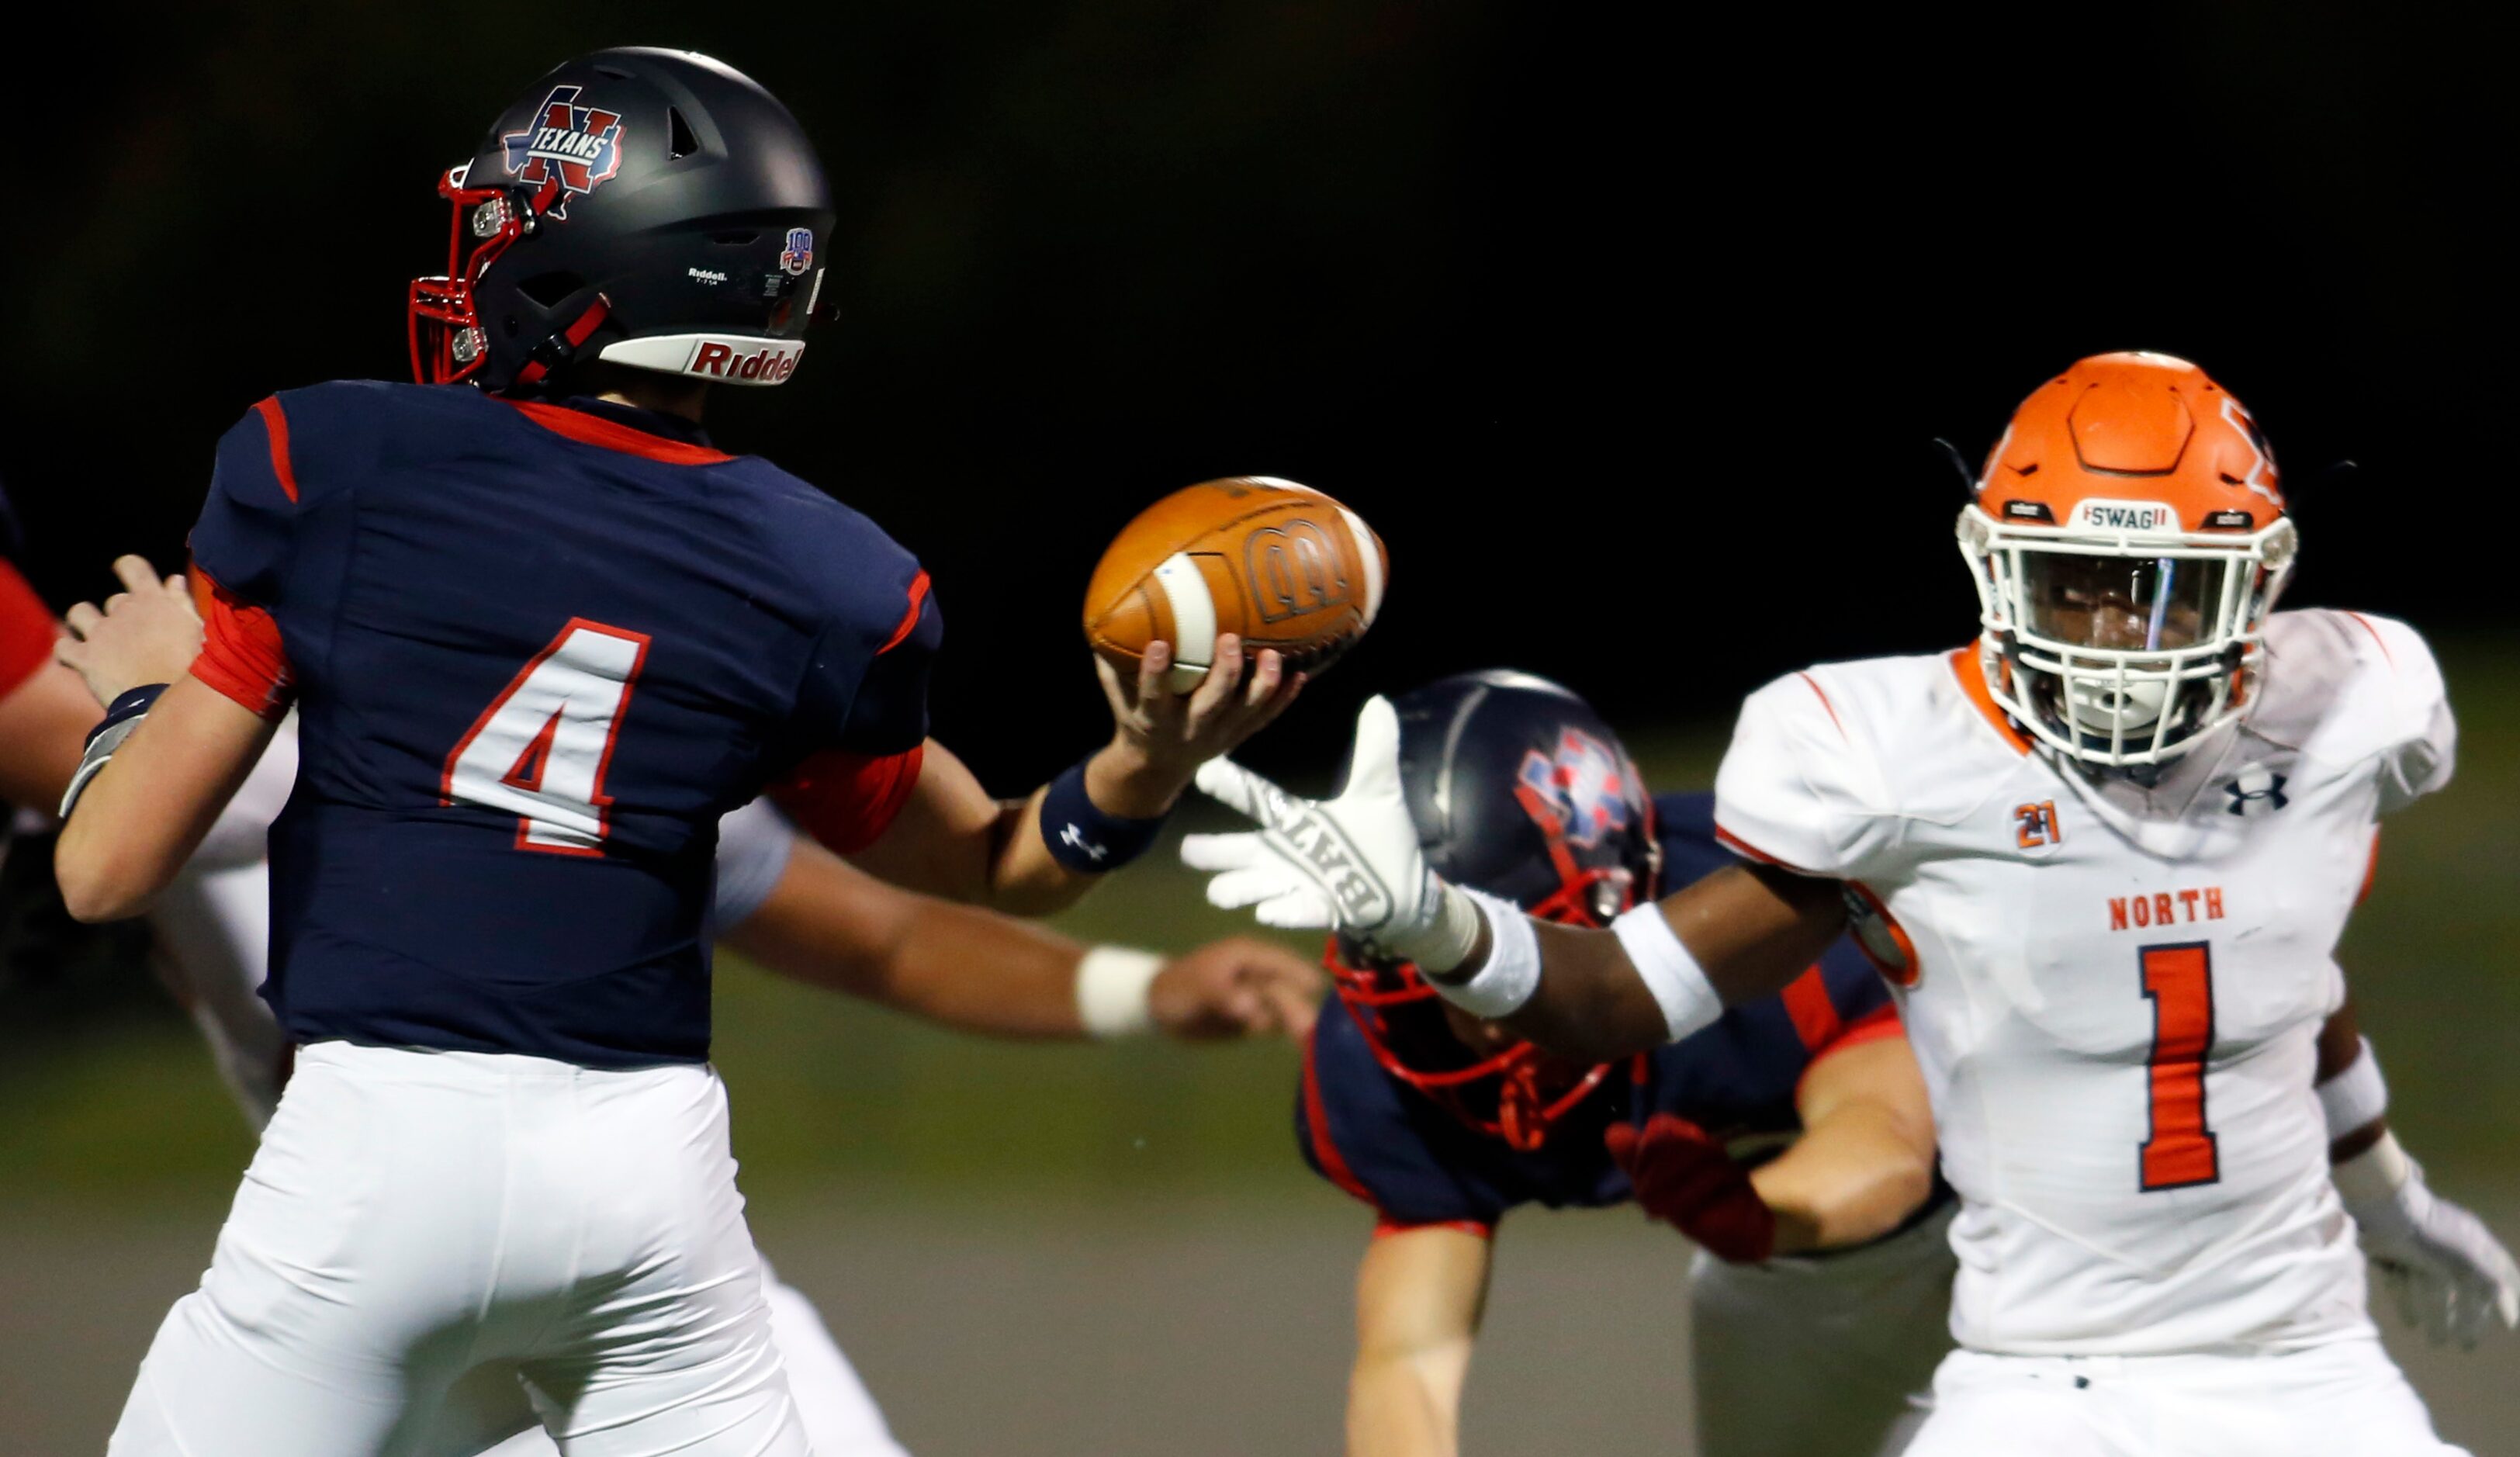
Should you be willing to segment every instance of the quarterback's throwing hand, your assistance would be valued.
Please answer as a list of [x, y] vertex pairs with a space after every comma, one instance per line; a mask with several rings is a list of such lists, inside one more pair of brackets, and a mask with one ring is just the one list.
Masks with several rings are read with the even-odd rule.
[[1118, 815], [1152, 818], [1168, 810], [1198, 765], [1235, 749], [1281, 714], [1302, 689], [1305, 675], [1286, 667], [1282, 655], [1272, 649], [1249, 655], [1237, 635], [1224, 634], [1217, 640], [1214, 662], [1194, 692], [1178, 695], [1164, 686], [1172, 659], [1168, 643], [1148, 643], [1134, 683], [1126, 680], [1099, 656], [1094, 660], [1115, 725], [1113, 742], [1088, 768], [1088, 788], [1096, 803]]
[[1200, 791], [1261, 825], [1255, 833], [1186, 836], [1180, 851], [1185, 865], [1214, 874], [1206, 890], [1210, 902], [1226, 910], [1252, 906], [1261, 924], [1287, 929], [1330, 929], [1355, 936], [1393, 956], [1408, 958], [1439, 931], [1445, 888], [1426, 868], [1401, 785], [1398, 719], [1387, 700], [1377, 695], [1361, 711], [1347, 784], [1336, 797], [1319, 802], [1292, 795], [1230, 759], [1214, 759], [1201, 766], [1194, 780]]
[[113, 570], [127, 590], [109, 598], [102, 609], [84, 602], [72, 607], [65, 616], [69, 635], [56, 641], [56, 660], [79, 673], [101, 706], [109, 706], [125, 691], [140, 686], [171, 683], [189, 669], [201, 647], [202, 629], [181, 574], [161, 580], [146, 560], [129, 554], [114, 561]]

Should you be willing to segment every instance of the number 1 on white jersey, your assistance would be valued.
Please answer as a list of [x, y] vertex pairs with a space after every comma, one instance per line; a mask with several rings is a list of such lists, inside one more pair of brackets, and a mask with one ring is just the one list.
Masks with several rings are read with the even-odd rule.
[[517, 847], [562, 854], [602, 855], [611, 801], [603, 788], [621, 720], [650, 644], [650, 636], [573, 617], [484, 710], [447, 757], [441, 784], [441, 804], [475, 804], [519, 815]]

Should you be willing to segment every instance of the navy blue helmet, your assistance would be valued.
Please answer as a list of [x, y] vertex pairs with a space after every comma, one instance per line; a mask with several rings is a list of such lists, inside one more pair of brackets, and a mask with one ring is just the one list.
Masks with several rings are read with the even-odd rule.
[[454, 205], [447, 274], [414, 281], [409, 306], [413, 371], [422, 384], [469, 380], [495, 393], [535, 393], [571, 363], [590, 359], [727, 384], [776, 386], [794, 372], [823, 274], [818, 250], [834, 223], [832, 201], [815, 151], [788, 110], [750, 78], [702, 54], [650, 48], [615, 48], [574, 59], [550, 71], [494, 121], [470, 159], [443, 175], [438, 190]]
[[[1597, 927], [1656, 892], [1661, 859], [1650, 797], [1619, 739], [1582, 698], [1552, 681], [1508, 669], [1448, 677], [1395, 699], [1404, 793], [1429, 868], [1451, 881], [1507, 898], [1541, 919]], [[1377, 960], [1353, 943], [1336, 941], [1328, 960], [1341, 1000], [1383, 1068], [1470, 1125], [1524, 1150], [1539, 1148], [1552, 1125], [1598, 1088], [1609, 1069], [1558, 1066], [1527, 1041], [1475, 1050], [1452, 1033], [1433, 989], [1412, 965]]]

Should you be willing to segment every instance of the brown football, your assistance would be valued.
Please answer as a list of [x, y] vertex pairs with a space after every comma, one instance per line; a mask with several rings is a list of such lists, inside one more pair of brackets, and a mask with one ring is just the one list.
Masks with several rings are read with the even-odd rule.
[[1083, 620], [1090, 645], [1126, 677], [1134, 677], [1146, 645], [1160, 638], [1172, 644], [1174, 662], [1167, 684], [1174, 692], [1191, 692], [1205, 675], [1219, 634], [1238, 633], [1250, 651], [1273, 648], [1285, 655], [1291, 667], [1318, 674], [1365, 633], [1381, 604], [1389, 562], [1380, 540], [1356, 514], [1317, 490], [1283, 479], [1243, 476], [1201, 482], [1168, 495], [1128, 523], [1105, 552], [1090, 579]]

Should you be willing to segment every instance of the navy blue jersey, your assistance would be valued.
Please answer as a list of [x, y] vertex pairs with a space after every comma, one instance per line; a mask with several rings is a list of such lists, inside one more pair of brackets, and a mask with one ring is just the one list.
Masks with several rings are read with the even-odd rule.
[[208, 641], [195, 674], [260, 712], [299, 707], [301, 762], [294, 795], [270, 834], [274, 914], [267, 998], [293, 1037], [536, 1054], [603, 1068], [704, 1059], [708, 1044], [708, 892], [717, 818], [804, 766], [832, 781], [832, 758], [894, 769], [871, 778], [870, 822], [897, 807], [925, 733], [925, 679], [942, 629], [918, 563], [866, 519], [760, 459], [723, 455], [687, 424], [618, 406], [514, 403], [465, 387], [334, 383], [267, 399], [221, 440], [211, 491], [190, 541], [199, 572], [213, 585]]
[[[1342, 1003], [1324, 1007], [1309, 1048], [1295, 1119], [1302, 1155], [1317, 1172], [1376, 1208], [1387, 1225], [1466, 1224], [1491, 1228], [1508, 1208], [1535, 1203], [1552, 1207], [1610, 1206], [1631, 1198], [1628, 1182], [1607, 1154], [1601, 1135], [1613, 1120], [1640, 1122], [1657, 1111], [1675, 1113], [1729, 1140], [1798, 1132], [1795, 1092], [1803, 1072], [1821, 1051], [1896, 1027], [1888, 994], [1872, 967], [1850, 941], [1842, 939], [1783, 993], [1731, 1009], [1710, 1027], [1614, 1069], [1599, 1090], [1555, 1124], [1540, 1149], [1520, 1153], [1497, 1137], [1478, 1132], [1382, 1068], [1351, 1012]], [[1655, 801], [1665, 887], [1683, 887], [1734, 860], [1715, 840], [1711, 794], [1661, 796]]]

